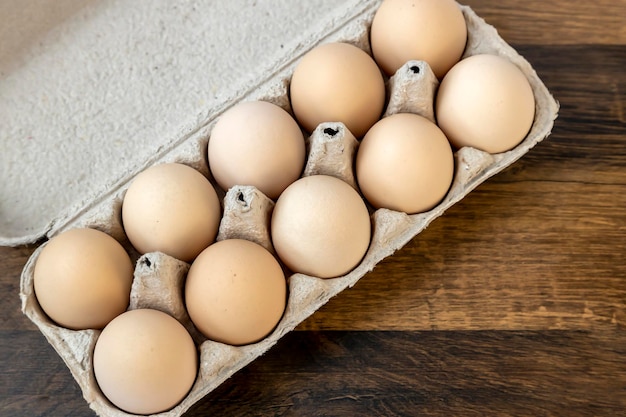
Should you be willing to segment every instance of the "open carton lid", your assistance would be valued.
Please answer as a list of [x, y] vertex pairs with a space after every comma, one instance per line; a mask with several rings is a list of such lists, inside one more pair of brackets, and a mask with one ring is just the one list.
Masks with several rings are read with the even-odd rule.
[[226, 2], [197, 2], [162, 0], [147, 2], [120, 2], [111, 0], [17, 1], [1, 2], [0, 50], [0, 245], [11, 246], [35, 242], [67, 223], [103, 196], [119, 188], [169, 150], [203, 127], [230, 104], [267, 80], [306, 49], [307, 41], [318, 39], [380, 1], [374, 0], [310, 0], [302, 3], [285, 0], [234, 0]]

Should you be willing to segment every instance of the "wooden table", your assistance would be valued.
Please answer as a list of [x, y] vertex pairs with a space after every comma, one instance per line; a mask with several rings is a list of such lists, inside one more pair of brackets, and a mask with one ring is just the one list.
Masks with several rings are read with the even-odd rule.
[[[523, 415], [542, 416], [626, 416], [626, 1], [471, 0], [467, 2], [531, 62], [562, 106], [552, 135], [509, 169], [482, 185], [351, 289], [340, 294], [267, 353], [217, 389], [189, 412], [189, 416], [213, 415], [358, 416], [366, 415], [441, 416]], [[0, 415], [5, 416], [66, 415], [93, 416], [65, 365], [30, 321], [19, 311], [19, 274], [34, 247], [0, 248]]]

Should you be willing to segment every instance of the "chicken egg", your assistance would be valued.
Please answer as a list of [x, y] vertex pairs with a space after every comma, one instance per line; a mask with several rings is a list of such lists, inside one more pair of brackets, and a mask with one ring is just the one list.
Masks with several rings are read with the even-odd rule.
[[177, 320], [163, 312], [150, 309], [139, 309], [129, 311], [117, 317], [107, 325], [97, 339], [93, 355], [93, 365], [95, 378], [102, 392], [115, 406], [129, 413], [142, 414], [159, 413], [173, 408], [187, 395], [195, 380], [198, 367], [197, 350], [189, 333]]
[[457, 148], [468, 146], [490, 153], [499, 153], [512, 149], [524, 139], [533, 124], [535, 109], [535, 102], [533, 92], [528, 80], [519, 68], [505, 58], [496, 55], [482, 54], [468, 57], [454, 66], [442, 81], [436, 97], [436, 116], [438, 124], [453, 145]]
[[285, 188], [299, 177], [303, 169], [305, 160], [305, 143], [301, 129], [291, 115], [277, 105], [262, 101], [240, 103], [224, 113], [217, 122], [212, 131], [208, 146], [208, 160], [213, 177], [225, 191], [235, 185], [253, 185], [271, 199], [276, 199]]
[[88, 228], [78, 228], [64, 232], [52, 238], [43, 248], [37, 259], [34, 270], [34, 291], [41, 308], [54, 321], [61, 326], [74, 330], [91, 329], [101, 329], [114, 318], [125, 311], [130, 301], [130, 293], [133, 277], [133, 266], [128, 254], [114, 238], [103, 232]]
[[323, 175], [316, 175], [302, 178], [292, 184], [285, 190], [276, 203], [271, 220], [271, 234], [273, 243], [278, 256], [292, 271], [323, 278], [337, 277], [346, 274], [356, 267], [364, 256], [370, 244], [371, 226], [368, 210], [360, 195], [349, 185], [343, 181], [334, 177]]
[[342, 122], [356, 138], [362, 137], [381, 115], [385, 100], [385, 89], [383, 77], [377, 65], [367, 53], [355, 46], [345, 43], [329, 43], [314, 48], [305, 55], [294, 70], [290, 86], [291, 102], [296, 118], [308, 132], [312, 132], [321, 122]]
[[250, 241], [239, 239], [226, 239], [207, 247], [195, 260], [189, 270], [185, 286], [186, 305], [190, 318], [199, 331], [209, 339], [232, 345], [243, 345], [257, 342], [269, 334], [278, 323], [282, 316], [286, 305], [287, 289], [286, 279], [280, 265], [271, 253], [261, 246]]
[[455, 0], [385, 0], [378, 9], [373, 19], [371, 29], [371, 45], [374, 58], [387, 75], [391, 76], [403, 65], [410, 60], [421, 60], [427, 62], [437, 77], [441, 79], [454, 64], [459, 61], [464, 51], [467, 39], [467, 27], [461, 10]]
[[399, 113], [385, 118], [376, 123], [367, 133], [358, 150], [356, 160], [356, 172], [359, 186], [366, 199], [376, 208], [387, 208], [412, 214], [429, 210], [439, 203], [446, 194], [452, 182], [454, 171], [454, 162], [452, 150], [446, 137], [438, 127], [427, 119], [419, 115], [407, 113]]
[[124, 197], [122, 208], [122, 218], [125, 231], [132, 245], [141, 253], [159, 251], [183, 261], [190, 262], [204, 249], [215, 241], [221, 216], [221, 207], [216, 191], [210, 183], [201, 173], [186, 165], [175, 163], [168, 163], [153, 166], [139, 174], [132, 182]]

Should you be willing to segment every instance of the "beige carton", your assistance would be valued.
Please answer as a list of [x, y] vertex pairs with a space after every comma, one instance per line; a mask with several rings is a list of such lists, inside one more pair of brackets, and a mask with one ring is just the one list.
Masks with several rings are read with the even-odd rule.
[[[187, 397], [173, 409], [157, 415], [164, 416], [180, 416], [196, 402], [236, 372], [272, 347], [283, 335], [292, 330], [334, 296], [354, 284], [384, 258], [392, 254], [419, 233], [446, 210], [487, 179], [509, 166], [549, 135], [559, 107], [529, 63], [499, 37], [495, 29], [487, 24], [468, 7], [462, 6], [469, 33], [465, 56], [486, 53], [501, 55], [514, 63], [524, 72], [532, 86], [536, 101], [535, 119], [530, 132], [523, 142], [511, 151], [494, 155], [465, 147], [455, 153], [455, 177], [449, 193], [441, 203], [429, 212], [411, 215], [384, 209], [372, 211], [373, 235], [369, 250], [360, 264], [346, 276], [326, 280], [295, 273], [288, 278], [289, 288], [288, 304], [283, 317], [276, 329], [266, 339], [251, 345], [236, 347], [208, 340], [194, 329], [186, 313], [182, 297], [182, 288], [189, 265], [161, 253], [150, 253], [140, 256], [133, 250], [124, 234], [120, 213], [124, 193], [132, 177], [110, 191], [102, 198], [94, 198], [90, 205], [73, 213], [69, 220], [53, 229], [50, 236], [74, 227], [92, 227], [108, 233], [120, 241], [128, 250], [136, 264], [129, 309], [148, 307], [164, 310], [181, 321], [191, 331], [200, 353], [200, 367], [196, 381]], [[73, 331], [59, 327], [49, 320], [39, 306], [33, 292], [33, 269], [44, 243], [30, 258], [22, 273], [20, 294], [23, 312], [34, 322], [63, 359], [81, 388], [85, 399], [97, 414], [103, 416], [129, 416], [109, 402], [97, 387], [92, 367], [92, 353], [100, 331], [94, 330]], [[350, 42], [369, 52], [368, 35], [369, 25], [380, 1], [367, 1], [367, 5], [338, 27], [320, 27], [314, 39], [303, 39], [302, 48], [266, 82], [253, 91], [241, 95], [228, 105], [247, 100], [268, 100], [289, 110], [288, 87], [291, 73], [302, 54], [317, 44], [335, 41]], [[240, 237], [258, 242], [272, 251], [268, 228], [273, 202], [251, 186], [240, 186], [219, 195], [224, 198], [224, 212], [217, 240]], [[308, 140], [309, 154], [304, 176], [322, 173], [336, 176], [356, 187], [352, 167], [352, 159], [359, 142], [339, 122], [320, 125]], [[432, 99], [437, 83], [424, 62], [413, 61], [401, 68], [387, 83], [390, 100], [385, 115], [401, 112], [416, 112], [432, 119]], [[218, 112], [198, 126], [175, 146], [150, 164], [166, 162], [180, 162], [191, 166], [208, 176], [209, 172], [205, 155], [212, 126], [219, 116]], [[414, 65], [424, 69], [416, 73], [410, 70]]]

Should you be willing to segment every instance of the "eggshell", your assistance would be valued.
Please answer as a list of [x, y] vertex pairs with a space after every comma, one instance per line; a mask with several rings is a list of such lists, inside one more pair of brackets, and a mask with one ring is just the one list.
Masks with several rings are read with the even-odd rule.
[[277, 105], [263, 101], [252, 101], [238, 104], [224, 113], [217, 122], [212, 131], [208, 146], [208, 161], [213, 176], [222, 189], [227, 190], [236, 185], [252, 185], [272, 199], [276, 199], [285, 188], [299, 177], [302, 172], [305, 161], [305, 145], [302, 131], [291, 115]]
[[480, 54], [466, 58], [453, 67], [442, 81], [436, 97], [436, 116], [439, 125], [453, 145], [457, 148], [469, 146], [491, 153], [500, 153], [511, 149], [522, 141], [528, 133], [533, 123], [535, 112], [535, 102], [532, 89], [527, 79], [519, 68], [505, 58], [490, 54]]
[[203, 251], [192, 264], [188, 274], [185, 286], [186, 307], [195, 326], [209, 339], [233, 345], [249, 344], [260, 340], [272, 331], [282, 316], [286, 304], [287, 286], [283, 272], [279, 263], [268, 251], [258, 244], [242, 239], [229, 239], [215, 243]]
[[165, 313], [150, 309], [139, 309], [129, 311], [117, 317], [104, 328], [96, 343], [93, 356], [94, 374], [100, 388], [106, 397], [118, 407], [130, 413], [149, 414], [165, 411], [177, 405], [188, 393], [196, 378], [198, 362], [196, 348], [190, 335], [178, 321]]
[[220, 205], [215, 189], [205, 177], [193, 168], [182, 164], [171, 163], [156, 165], [140, 173], [133, 181], [125, 195], [122, 207], [122, 216], [124, 229], [132, 245], [141, 253], [160, 251], [189, 263], [204, 249], [216, 239], [221, 213]]
[[424, 60], [430, 65], [437, 77], [441, 79], [454, 64], [459, 61], [465, 48], [467, 37], [467, 29], [464, 17], [457, 3], [453, 0], [385, 0], [376, 13], [372, 22], [371, 33], [371, 40], [373, 56], [378, 64], [388, 75], [392, 75], [405, 63], [410, 60]]
[[366, 199], [376, 208], [387, 208], [412, 214], [426, 211], [432, 208], [443, 199], [451, 185], [454, 171], [454, 158], [449, 142], [441, 130], [432, 122], [421, 116], [408, 113], [398, 113], [383, 119], [375, 124], [368, 132], [362, 141], [357, 154], [356, 169], [359, 186]]
[[325, 175], [313, 175], [296, 181], [286, 189], [276, 203], [271, 222], [271, 234], [274, 246], [281, 260], [293, 271], [323, 278], [330, 278], [340, 276], [349, 272], [360, 262], [368, 248], [371, 235], [371, 226], [368, 211], [359, 194], [346, 183], [339, 179]]
[[343, 122], [354, 136], [361, 138], [378, 119], [382, 113], [385, 100], [385, 91], [384, 80], [375, 62], [367, 53], [352, 44], [338, 42], [321, 45], [308, 52], [297, 65], [292, 76], [290, 90], [292, 107], [298, 121], [308, 132], [312, 132], [321, 122]]
[[126, 310], [129, 302], [133, 271], [133, 266], [128, 254], [118, 242], [107, 234], [97, 230], [87, 228], [71, 229], [55, 237], [46, 244], [37, 260], [34, 272], [34, 289], [39, 303], [48, 316], [61, 326], [71, 329], [101, 329], [111, 320]]

